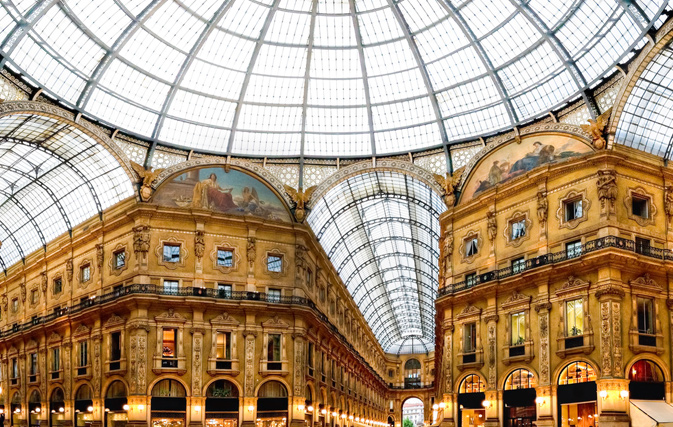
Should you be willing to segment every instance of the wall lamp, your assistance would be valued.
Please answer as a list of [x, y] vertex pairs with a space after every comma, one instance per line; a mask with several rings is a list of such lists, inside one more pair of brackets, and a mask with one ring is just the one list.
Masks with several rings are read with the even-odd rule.
[[491, 402], [489, 400], [486, 400], [482, 401], [482, 406], [485, 408], [489, 408], [491, 406]]
[[254, 405], [249, 405], [248, 407], [248, 411], [252, 413], [253, 411], [254, 413]]
[[439, 403], [439, 407], [440, 409], [444, 409], [446, 405], [447, 404], [443, 401]]
[[620, 393], [620, 397], [622, 400], [626, 400], [629, 396], [629, 391], [627, 390], [621, 390]]
[[607, 399], [608, 395], [608, 392], [605, 390], [601, 390], [599, 394], [599, 395], [603, 400]]
[[545, 401], [545, 399], [544, 398], [540, 396], [541, 397], [536, 397], [535, 401], [538, 405], [538, 406], [542, 407], [544, 405]]

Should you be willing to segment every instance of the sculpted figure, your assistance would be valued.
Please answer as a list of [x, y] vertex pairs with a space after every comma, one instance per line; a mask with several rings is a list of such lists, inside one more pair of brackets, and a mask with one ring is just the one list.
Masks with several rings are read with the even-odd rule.
[[617, 188], [616, 179], [617, 179], [615, 171], [611, 170], [599, 170], [597, 183], [599, 200], [601, 201], [601, 206], [604, 210], [607, 204], [609, 211], [614, 211], [614, 206], [617, 196]]

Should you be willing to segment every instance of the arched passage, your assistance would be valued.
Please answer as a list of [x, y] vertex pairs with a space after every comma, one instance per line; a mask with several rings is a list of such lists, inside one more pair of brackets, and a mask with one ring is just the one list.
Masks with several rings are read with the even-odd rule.
[[127, 412], [129, 408], [127, 404], [127, 390], [125, 384], [119, 380], [114, 380], [108, 387], [106, 393], [104, 402], [105, 412], [105, 426], [123, 426], [128, 420]]
[[421, 363], [416, 359], [411, 358], [405, 362], [404, 370], [404, 374], [405, 388], [419, 388], [421, 385]]
[[235, 384], [226, 380], [217, 380], [210, 384], [206, 392], [206, 424], [210, 427], [237, 427], [239, 412], [239, 391]]
[[183, 427], [186, 421], [186, 391], [183, 385], [179, 381], [172, 379], [165, 379], [156, 383], [152, 389], [151, 408], [151, 418], [152, 426], [158, 426], [170, 424], [176, 427]]
[[485, 392], [486, 384], [482, 377], [476, 374], [469, 374], [461, 381], [459, 386], [458, 403], [459, 406], [458, 427], [466, 426], [475, 427], [480, 427], [484, 425], [485, 417], [485, 411], [483, 404], [485, 397]]
[[[592, 365], [584, 361], [576, 361], [568, 364], [563, 368], [558, 378], [558, 387], [557, 391], [558, 411], [562, 426], [569, 425], [571, 419], [576, 420], [580, 418], [588, 422], [596, 419], [598, 413], [597, 402], [596, 372]], [[591, 426], [596, 424], [586, 424], [584, 425]]]
[[287, 424], [288, 410], [288, 391], [284, 384], [278, 381], [270, 380], [263, 384], [258, 390], [257, 411], [257, 427], [285, 427]]
[[65, 426], [65, 404], [64, 402], [65, 398], [63, 390], [59, 387], [52, 390], [49, 400], [49, 414], [50, 426], [52, 427]]
[[664, 375], [660, 367], [652, 360], [642, 359], [635, 362], [631, 367], [628, 373], [629, 381], [629, 394], [631, 399], [654, 400], [665, 400], [665, 380]]
[[75, 394], [75, 418], [74, 422], [76, 427], [84, 427], [90, 425], [91, 421], [93, 421], [93, 392], [91, 387], [87, 384], [82, 384], [77, 390]]
[[503, 394], [504, 412], [504, 417], [506, 425], [511, 425], [515, 426], [524, 425], [532, 425], [536, 418], [536, 391], [537, 379], [533, 373], [526, 369], [516, 369], [510, 373], [505, 381]]
[[28, 411], [29, 427], [40, 426], [40, 420], [42, 415], [41, 398], [40, 392], [37, 390], [33, 390], [29, 396], [28, 407]]
[[423, 426], [424, 422], [424, 405], [422, 400], [416, 397], [412, 397], [405, 400], [402, 405], [402, 417], [403, 427], [418, 427]]

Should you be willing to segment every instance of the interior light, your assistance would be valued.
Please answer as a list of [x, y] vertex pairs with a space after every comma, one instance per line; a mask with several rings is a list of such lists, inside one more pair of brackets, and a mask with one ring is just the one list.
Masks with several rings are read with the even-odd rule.
[[88, 406], [87, 409], [88, 412], [93, 412], [94, 409], [93, 406]]
[[201, 410], [201, 406], [197, 405], [194, 408], [196, 412], [200, 412]]
[[629, 391], [627, 390], [621, 390], [620, 393], [620, 397], [623, 399], [627, 399], [629, 396]]
[[146, 407], [142, 404], [140, 404], [137, 406], [139, 411], [143, 411], [145, 408]]
[[64, 407], [60, 407], [59, 409], [58, 407], [58, 411], [61, 413], [65, 412], [64, 411]]
[[299, 411], [303, 411], [305, 410], [305, 406], [303, 404], [299, 404], [297, 407], [297, 408]]
[[432, 409], [434, 410], [438, 410], [439, 409], [439, 405], [435, 403], [435, 404], [432, 405]]
[[249, 405], [248, 407], [248, 411], [251, 412], [255, 411], [254, 410], [254, 406], [253, 405]]
[[309, 412], [313, 412], [314, 411], [314, 407], [311, 405], [310, 404], [307, 408], [308, 413]]
[[443, 401], [439, 403], [439, 408], [444, 409], [446, 405], [444, 401]]
[[491, 402], [489, 400], [486, 400], [482, 401], [482, 406], [485, 408], [489, 408], [491, 406]]
[[41, 412], [41, 408], [40, 407], [36, 407], [35, 410], [36, 413], [40, 413]]
[[128, 404], [124, 404], [122, 408], [123, 410], [128, 411], [130, 407], [129, 406]]
[[605, 400], [607, 398], [608, 394], [606, 390], [601, 390], [599, 394], [602, 399]]
[[323, 408], [324, 409], [320, 409], [322, 410], [320, 411], [322, 415], [326, 415], [327, 411], [327, 410]]

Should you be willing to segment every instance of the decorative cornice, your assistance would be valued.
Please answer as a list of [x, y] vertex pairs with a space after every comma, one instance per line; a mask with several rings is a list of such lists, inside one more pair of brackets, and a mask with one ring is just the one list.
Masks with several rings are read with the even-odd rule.
[[485, 322], [488, 323], [494, 322], [497, 323], [499, 319], [499, 316], [496, 314], [491, 314], [493, 315], [489, 315], [484, 318]]
[[539, 313], [541, 311], [547, 311], [547, 312], [551, 311], [552, 307], [552, 304], [549, 302], [543, 302], [545, 303], [540, 303], [535, 305], [535, 311]]
[[620, 299], [624, 297], [625, 293], [620, 287], [612, 285], [613, 284], [608, 284], [595, 292], [596, 298], [600, 299], [604, 297], [616, 297]]
[[659, 291], [663, 290], [662, 286], [650, 277], [649, 273], [645, 273], [644, 275], [632, 280], [627, 281], [631, 287], [637, 287], [650, 288]]

